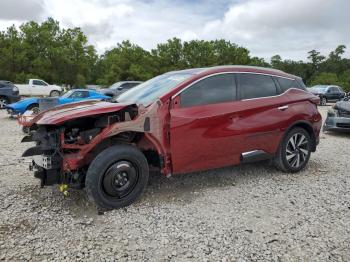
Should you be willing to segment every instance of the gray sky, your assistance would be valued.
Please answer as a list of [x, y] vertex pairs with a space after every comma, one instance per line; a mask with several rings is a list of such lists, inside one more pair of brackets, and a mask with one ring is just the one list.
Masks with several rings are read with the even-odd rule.
[[42, 21], [48, 17], [52, 17], [60, 22], [63, 27], [81, 27], [84, 32], [88, 36], [90, 43], [95, 45], [99, 53], [111, 48], [117, 43], [127, 39], [149, 50], [155, 47], [159, 43], [176, 36], [183, 40], [202, 39], [208, 40], [223, 38], [248, 48], [253, 55], [268, 59], [275, 54], [280, 54], [282, 58], [299, 59], [306, 60], [308, 50], [316, 49], [326, 54], [340, 44], [345, 44], [350, 48], [350, 28], [348, 20], [350, 5], [350, 0], [206, 0], [194, 0], [190, 1], [182, 0], [167, 1], [163, 0], [0, 0], [0, 30], [4, 30], [12, 24], [18, 25], [29, 20]]

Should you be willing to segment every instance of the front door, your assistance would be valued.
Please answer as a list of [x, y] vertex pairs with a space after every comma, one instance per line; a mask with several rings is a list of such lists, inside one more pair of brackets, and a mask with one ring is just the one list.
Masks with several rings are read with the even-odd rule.
[[48, 84], [43, 81], [39, 80], [33, 80], [31, 88], [31, 95], [39, 96], [46, 95], [49, 93], [48, 90]]
[[235, 78], [235, 74], [226, 73], [207, 77], [193, 84], [186, 88], [174, 99], [177, 103], [173, 103], [173, 107], [170, 111], [171, 118], [170, 123], [170, 139], [173, 173], [182, 173], [207, 169], [230, 165], [238, 163], [240, 158], [239, 149], [237, 145], [239, 141], [235, 127], [236, 115], [234, 106], [237, 95]]

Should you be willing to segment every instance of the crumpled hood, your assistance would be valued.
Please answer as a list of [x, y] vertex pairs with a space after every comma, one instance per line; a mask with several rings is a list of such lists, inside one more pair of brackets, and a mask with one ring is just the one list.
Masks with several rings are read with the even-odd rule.
[[114, 103], [95, 100], [91, 100], [89, 101], [80, 102], [76, 103], [72, 103], [52, 108], [52, 109], [39, 113], [31, 122], [40, 125], [57, 125], [62, 123], [73, 119], [107, 113], [119, 111], [120, 110], [131, 104], [125, 103]]
[[350, 101], [338, 101], [334, 107], [336, 109], [347, 112], [348, 113], [350, 113]]

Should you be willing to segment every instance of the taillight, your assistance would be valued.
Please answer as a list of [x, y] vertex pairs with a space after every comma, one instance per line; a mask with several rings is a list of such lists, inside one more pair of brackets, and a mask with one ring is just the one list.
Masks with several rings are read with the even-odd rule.
[[13, 90], [12, 88], [13, 92], [18, 92], [19, 91], [18, 87], [14, 86], [13, 85]]

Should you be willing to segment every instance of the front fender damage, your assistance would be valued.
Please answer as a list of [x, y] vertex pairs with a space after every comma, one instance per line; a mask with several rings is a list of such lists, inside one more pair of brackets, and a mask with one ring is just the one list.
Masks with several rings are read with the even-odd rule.
[[[127, 108], [121, 112], [109, 113], [108, 115], [94, 116], [93, 121], [90, 119], [85, 122], [80, 118], [58, 126], [39, 126], [37, 130], [26, 136], [22, 140], [22, 142], [36, 142], [35, 146], [28, 149], [23, 153], [24, 157], [31, 156], [34, 158], [32, 166], [35, 170], [35, 176], [41, 179], [42, 185], [63, 184], [69, 184], [76, 183], [78, 187], [82, 187], [85, 173], [89, 164], [92, 160], [93, 152], [96, 146], [102, 143], [103, 141], [117, 137], [123, 133], [128, 132], [142, 133], [146, 139], [152, 143], [158, 154], [161, 158], [161, 172], [168, 175], [171, 171], [169, 165], [165, 164], [170, 161], [165, 146], [167, 139], [162, 119], [166, 119], [168, 113], [167, 106], [159, 100], [147, 108], [139, 106], [135, 115]], [[74, 125], [81, 125], [81, 130]], [[92, 122], [95, 126], [90, 126]]]

